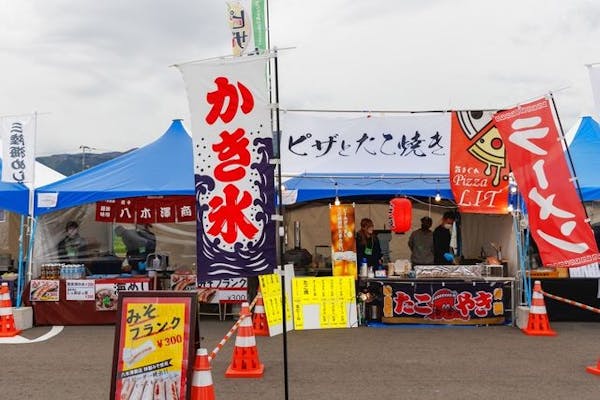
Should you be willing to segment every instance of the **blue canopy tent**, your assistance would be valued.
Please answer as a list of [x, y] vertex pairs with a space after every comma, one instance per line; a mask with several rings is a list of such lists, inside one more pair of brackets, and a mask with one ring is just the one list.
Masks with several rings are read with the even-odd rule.
[[592, 117], [586, 116], [581, 119], [579, 126], [572, 141], [569, 146], [569, 150], [581, 191], [582, 199], [584, 201], [600, 200], [600, 126]]
[[[0, 209], [6, 210], [12, 212], [23, 215], [27, 215], [28, 213], [29, 189], [24, 184], [4, 182], [0, 181]], [[0, 175], [2, 171], [2, 160], [0, 160]]]
[[334, 176], [328, 176], [321, 174], [304, 174], [286, 180], [284, 184], [286, 191], [297, 191], [295, 202], [305, 202], [315, 200], [339, 197], [362, 196], [366, 197], [379, 196], [392, 196], [399, 195], [432, 197], [438, 194], [443, 198], [453, 199], [448, 176], [421, 175], [407, 174], [367, 174], [363, 176], [339, 174]]
[[[180, 120], [174, 120], [168, 130], [158, 139], [147, 145], [52, 184], [36, 189], [36, 202], [35, 215], [40, 215], [71, 207], [103, 200], [152, 195], [194, 195], [192, 140]], [[39, 196], [46, 194], [57, 194], [56, 207], [42, 207], [38, 205]]]

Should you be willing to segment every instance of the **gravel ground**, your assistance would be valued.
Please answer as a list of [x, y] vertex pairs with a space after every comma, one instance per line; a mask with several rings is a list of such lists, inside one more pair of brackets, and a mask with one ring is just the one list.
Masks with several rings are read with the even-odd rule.
[[[600, 354], [599, 323], [552, 323], [558, 337], [529, 337], [516, 328], [505, 326], [483, 327], [437, 327], [401, 326], [291, 332], [287, 335], [289, 399], [357, 399], [361, 398], [414, 399], [557, 399], [598, 400], [600, 396], [600, 377], [587, 373], [584, 367], [597, 364]], [[114, 326], [71, 326], [47, 342], [16, 345], [0, 344], [1, 369], [0, 386], [0, 399], [107, 399], [109, 395]], [[227, 379], [223, 374], [231, 361], [234, 337], [218, 354], [212, 365], [212, 373], [217, 399], [285, 399], [284, 380], [283, 339], [281, 335], [273, 338], [257, 337], [257, 345], [261, 362], [265, 364], [265, 376], [259, 379]], [[200, 322], [202, 346], [211, 350], [234, 323], [203, 317]], [[48, 327], [36, 327], [23, 334], [31, 339], [49, 331]]]

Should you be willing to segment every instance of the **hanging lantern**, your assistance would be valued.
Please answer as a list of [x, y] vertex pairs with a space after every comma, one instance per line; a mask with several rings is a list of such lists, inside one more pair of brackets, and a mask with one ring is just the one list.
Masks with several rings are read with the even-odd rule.
[[390, 201], [389, 213], [390, 229], [395, 233], [403, 233], [409, 231], [411, 227], [412, 213], [412, 204], [410, 200], [406, 198], [395, 198]]

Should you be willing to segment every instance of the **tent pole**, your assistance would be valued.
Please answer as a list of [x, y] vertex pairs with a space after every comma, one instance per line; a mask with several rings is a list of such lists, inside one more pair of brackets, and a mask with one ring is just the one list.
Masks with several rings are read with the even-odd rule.
[[23, 251], [24, 229], [24, 224], [25, 216], [21, 214], [20, 223], [19, 245], [18, 258], [18, 265], [17, 270], [18, 274], [17, 279], [17, 291], [16, 306], [19, 307], [21, 306], [22, 297], [24, 273], [23, 268]]

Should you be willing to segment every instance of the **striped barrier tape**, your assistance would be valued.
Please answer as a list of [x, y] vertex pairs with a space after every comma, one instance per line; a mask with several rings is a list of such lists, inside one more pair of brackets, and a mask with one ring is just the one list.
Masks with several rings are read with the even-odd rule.
[[[241, 317], [236, 321], [232, 327], [209, 355], [208, 359], [210, 363], [216, 356], [216, 355], [230, 338], [240, 325], [244, 318], [251, 317], [252, 313], [239, 316]], [[258, 299], [258, 296], [256, 296], [250, 305], [248, 310], [252, 311]]]
[[592, 312], [600, 314], [600, 309], [591, 306], [578, 302], [561, 297], [547, 293], [542, 290], [543, 291], [541, 291], [543, 295], [555, 300], [559, 301], [578, 307]]

